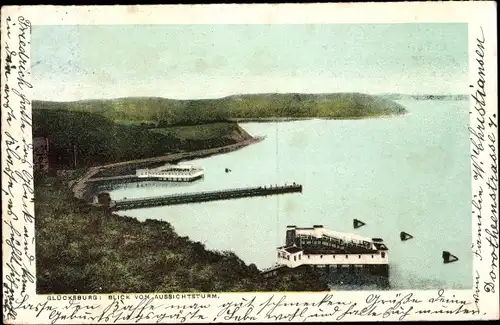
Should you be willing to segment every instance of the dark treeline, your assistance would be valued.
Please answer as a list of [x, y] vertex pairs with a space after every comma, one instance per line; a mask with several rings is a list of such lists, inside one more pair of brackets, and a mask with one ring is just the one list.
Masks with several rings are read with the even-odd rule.
[[175, 127], [152, 129], [147, 125], [122, 124], [116, 123], [102, 115], [93, 113], [58, 109], [50, 110], [44, 110], [34, 109], [32, 114], [33, 118], [33, 136], [38, 137], [47, 137], [49, 141], [49, 154], [52, 164], [60, 168], [69, 167], [74, 167], [75, 154], [77, 167], [82, 167], [164, 155], [175, 152], [205, 149], [233, 144], [251, 136], [244, 132], [235, 122], [213, 123], [206, 125], [192, 125], [181, 128]]

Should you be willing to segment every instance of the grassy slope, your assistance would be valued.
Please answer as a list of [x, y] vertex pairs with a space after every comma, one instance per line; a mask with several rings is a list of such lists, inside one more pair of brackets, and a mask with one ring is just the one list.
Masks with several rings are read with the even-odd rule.
[[123, 217], [106, 213], [100, 210], [81, 211], [69, 192], [62, 184], [54, 183], [48, 190], [37, 185], [35, 195], [36, 199], [37, 293], [98, 293], [121, 292], [175, 292], [252, 291], [284, 291], [327, 290], [326, 284], [313, 274], [285, 274], [273, 279], [265, 279], [254, 265], [247, 265], [232, 252], [219, 252], [207, 250], [202, 243], [192, 241], [186, 237], [178, 236], [168, 222], [150, 220], [140, 222], [133, 218]]
[[231, 139], [241, 141], [248, 139], [249, 135], [242, 129], [236, 129], [234, 123], [220, 122], [215, 122], [215, 123], [195, 125], [197, 126], [174, 126], [166, 128], [156, 128], [150, 129], [151, 131], [186, 141], [209, 140], [213, 139], [214, 137], [218, 137], [229, 140]]
[[33, 109], [33, 132], [35, 136], [48, 136], [52, 149], [71, 149], [74, 143], [77, 149], [78, 165], [87, 166], [162, 155], [174, 152], [204, 149], [233, 144], [252, 137], [234, 122], [220, 122], [203, 125], [195, 125], [180, 127], [170, 127], [151, 129], [146, 125], [129, 125], [116, 123], [100, 114], [58, 109], [45, 110]]
[[51, 102], [33, 101], [33, 108], [58, 109], [98, 113], [115, 121], [141, 121], [158, 123], [162, 126], [183, 125], [190, 125], [236, 118], [302, 117], [337, 118], [357, 118], [406, 113], [404, 107], [388, 99], [359, 93], [307, 94], [295, 94], [270, 94], [238, 95], [217, 99], [195, 100], [177, 100], [161, 98], [125, 98], [109, 100], [90, 100], [71, 102]]

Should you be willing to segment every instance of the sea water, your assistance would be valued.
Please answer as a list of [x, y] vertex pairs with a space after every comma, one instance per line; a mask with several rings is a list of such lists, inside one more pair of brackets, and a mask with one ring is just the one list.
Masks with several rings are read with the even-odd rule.
[[[399, 102], [410, 112], [404, 115], [360, 120], [311, 120], [274, 123], [246, 123], [240, 125], [252, 135], [267, 137], [264, 141], [233, 152], [189, 162], [206, 170], [204, 180], [186, 184], [159, 183], [118, 185], [111, 193], [112, 199], [132, 198], [234, 188], [239, 187], [297, 183], [303, 185], [303, 193], [140, 209], [119, 212], [141, 220], [158, 219], [170, 222], [179, 234], [204, 243], [208, 249], [233, 251], [248, 264], [253, 263], [260, 268], [271, 266], [276, 261], [276, 246], [284, 245], [286, 224], [304, 227], [320, 224], [329, 229], [372, 237], [382, 237], [389, 248], [391, 289], [466, 289], [472, 287], [471, 180], [468, 134], [468, 100], [407, 100]], [[442, 258], [443, 249], [460, 258], [456, 263], [444, 264]], [[399, 235], [402, 230], [415, 237], [407, 241], [401, 241]], [[367, 224], [355, 230], [352, 221], [356, 218]]]

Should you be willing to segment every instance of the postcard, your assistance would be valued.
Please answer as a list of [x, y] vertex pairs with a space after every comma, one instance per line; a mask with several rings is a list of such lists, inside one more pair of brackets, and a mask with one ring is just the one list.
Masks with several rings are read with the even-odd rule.
[[394, 3], [86, 6], [4, 6], [1, 13], [3, 321], [9, 324], [181, 323], [464, 320], [494, 319], [499, 317], [498, 246], [497, 40], [495, 2]]

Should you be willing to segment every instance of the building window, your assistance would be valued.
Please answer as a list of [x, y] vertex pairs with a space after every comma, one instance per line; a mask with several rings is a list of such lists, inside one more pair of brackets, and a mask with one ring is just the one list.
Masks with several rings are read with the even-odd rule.
[[385, 258], [385, 252], [382, 252], [381, 255], [382, 258]]
[[346, 259], [348, 259], [348, 255], [346, 255]]
[[374, 255], [372, 253], [371, 257], [374, 258]]
[[298, 260], [297, 259], [297, 256], [294, 256], [294, 261]]
[[358, 258], [361, 258], [361, 255], [358, 255]]

